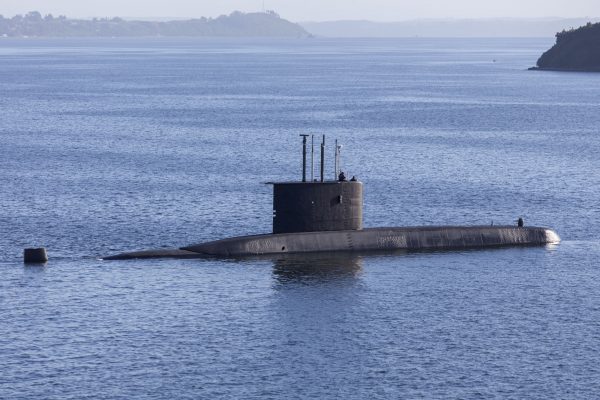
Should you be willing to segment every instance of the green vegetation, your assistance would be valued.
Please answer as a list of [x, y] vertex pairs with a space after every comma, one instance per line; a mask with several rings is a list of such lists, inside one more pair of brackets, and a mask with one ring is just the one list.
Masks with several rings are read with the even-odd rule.
[[537, 69], [577, 71], [600, 71], [600, 23], [589, 23], [577, 29], [564, 30], [556, 34], [556, 44], [542, 55], [537, 62]]
[[0, 37], [116, 37], [139, 36], [218, 36], [235, 37], [248, 36], [283, 37], [306, 37], [311, 36], [303, 28], [282, 18], [274, 12], [256, 13], [243, 13], [236, 11], [227, 16], [223, 15], [217, 18], [205, 18], [177, 21], [160, 22], [146, 21], [127, 21], [120, 18], [108, 18], [87, 20], [69, 19], [64, 16], [54, 17], [50, 15], [42, 16], [38, 11], [28, 12], [25, 16], [19, 15], [9, 18], [5, 18], [0, 15]]

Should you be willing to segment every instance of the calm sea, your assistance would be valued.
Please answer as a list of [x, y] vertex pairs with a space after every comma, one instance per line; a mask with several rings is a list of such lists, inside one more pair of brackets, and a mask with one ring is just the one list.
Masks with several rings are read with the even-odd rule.
[[[178, 39], [0, 40], [0, 399], [260, 398], [596, 398], [600, 386], [600, 74], [527, 71], [553, 39], [424, 39], [356, 40], [224, 40]], [[554, 227], [564, 241], [553, 247], [360, 256], [349, 255], [219, 260], [100, 261], [99, 256], [137, 249], [177, 246], [218, 238], [271, 231], [271, 181], [301, 178], [301, 134], [327, 135], [328, 145], [336, 138], [342, 143], [342, 168], [365, 183], [365, 226], [514, 223], [522, 215], [526, 224]], [[23, 247], [47, 246], [51, 261], [45, 266], [23, 266]], [[333, 146], [329, 146], [326, 173], [333, 177]]]

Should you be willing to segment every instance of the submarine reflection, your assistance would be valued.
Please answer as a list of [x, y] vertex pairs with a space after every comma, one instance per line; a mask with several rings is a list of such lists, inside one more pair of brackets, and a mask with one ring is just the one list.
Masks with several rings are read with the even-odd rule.
[[276, 280], [281, 283], [296, 282], [302, 282], [327, 281], [332, 279], [347, 278], [356, 278], [362, 273], [363, 265], [363, 257], [350, 253], [328, 253], [324, 254], [287, 254], [273, 260], [273, 274]]

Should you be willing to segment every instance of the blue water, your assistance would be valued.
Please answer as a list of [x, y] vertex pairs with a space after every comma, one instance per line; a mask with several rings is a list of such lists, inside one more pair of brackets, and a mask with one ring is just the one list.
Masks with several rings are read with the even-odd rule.
[[[549, 39], [200, 40], [176, 39], [0, 40], [0, 399], [261, 398], [597, 398], [600, 381], [600, 74], [526, 71], [553, 41]], [[263, 182], [300, 178], [300, 135], [306, 132], [342, 141], [342, 169], [365, 182], [365, 226], [513, 223], [521, 215], [527, 224], [554, 227], [564, 241], [553, 247], [359, 256], [343, 255], [225, 260], [102, 261], [98, 257], [122, 251], [182, 245], [218, 238], [270, 231], [271, 188]], [[47, 246], [51, 261], [44, 266], [23, 266], [23, 247]], [[329, 146], [327, 175], [332, 176], [333, 146]]]

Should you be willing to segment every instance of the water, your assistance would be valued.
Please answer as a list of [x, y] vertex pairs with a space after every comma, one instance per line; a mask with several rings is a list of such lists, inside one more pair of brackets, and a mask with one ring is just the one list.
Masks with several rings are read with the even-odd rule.
[[[525, 71], [552, 42], [548, 39], [240, 40], [163, 39], [0, 40], [0, 398], [55, 399], [86, 398], [596, 398], [600, 356], [600, 218], [600, 137], [600, 74]], [[512, 223], [521, 215], [527, 224], [555, 227], [564, 241], [555, 247], [359, 256], [351, 255], [215, 260], [100, 261], [100, 256], [128, 250], [173, 246], [270, 230], [271, 188], [262, 182], [300, 178], [300, 133], [327, 134], [329, 145], [335, 137], [343, 143], [342, 168], [365, 183], [365, 225], [370, 226]], [[51, 260], [46, 266], [23, 267], [23, 247], [47, 246]], [[333, 176], [331, 145], [327, 173]]]

